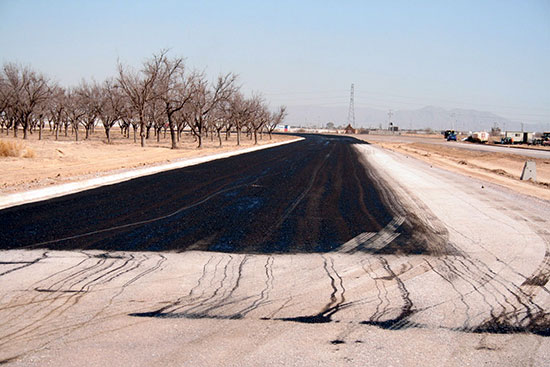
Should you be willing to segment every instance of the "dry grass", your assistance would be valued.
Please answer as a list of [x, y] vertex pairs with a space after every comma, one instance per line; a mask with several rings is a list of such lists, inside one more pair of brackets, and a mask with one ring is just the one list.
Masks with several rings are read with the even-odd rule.
[[0, 140], [0, 157], [15, 157], [34, 158], [35, 154], [34, 150], [26, 147], [23, 143], [15, 141], [8, 141]]

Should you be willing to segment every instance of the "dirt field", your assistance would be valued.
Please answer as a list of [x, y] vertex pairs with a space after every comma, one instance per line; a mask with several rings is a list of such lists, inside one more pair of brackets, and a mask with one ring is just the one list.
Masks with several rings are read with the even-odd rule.
[[[447, 146], [429, 143], [435, 137], [425, 137], [425, 142], [408, 142], [397, 136], [392, 139], [396, 141], [390, 141], [386, 135], [383, 140], [371, 135], [358, 135], [359, 138], [389, 150], [399, 152], [412, 157], [420, 159], [440, 168], [495, 183], [518, 192], [550, 201], [550, 160], [546, 159], [528, 158], [513, 154], [473, 151], [463, 149], [453, 148], [452, 142]], [[526, 160], [532, 160], [536, 162], [537, 172], [537, 182], [519, 180]], [[436, 142], [442, 141], [440, 135]]]
[[[188, 134], [184, 134], [179, 144], [180, 149], [174, 150], [170, 149], [170, 139], [162, 134], [159, 143], [154, 136], [148, 141], [146, 148], [141, 148], [138, 143], [134, 143], [132, 138], [128, 139], [122, 138], [116, 129], [111, 133], [114, 137], [111, 144], [107, 144], [102, 130], [98, 128], [89, 140], [74, 141], [74, 137], [60, 136], [57, 142], [47, 131], [44, 135], [43, 140], [38, 140], [38, 133], [29, 136], [28, 140], [24, 141], [20, 138], [8, 137], [2, 134], [0, 141], [10, 141], [22, 143], [24, 147], [22, 155], [29, 150], [34, 153], [32, 158], [16, 157], [0, 157], [0, 170], [2, 174], [0, 181], [0, 193], [4, 194], [32, 189], [50, 185], [71, 182], [145, 166], [161, 164], [177, 160], [203, 156], [236, 150], [236, 135], [232, 134], [227, 142], [223, 137], [223, 146], [219, 147], [217, 137], [212, 142], [210, 137], [203, 140], [203, 148], [197, 149], [193, 138]], [[271, 141], [266, 134], [258, 143], [264, 144], [293, 139], [296, 137], [283, 135], [273, 135]], [[247, 148], [253, 146], [254, 142], [243, 135], [240, 148]]]

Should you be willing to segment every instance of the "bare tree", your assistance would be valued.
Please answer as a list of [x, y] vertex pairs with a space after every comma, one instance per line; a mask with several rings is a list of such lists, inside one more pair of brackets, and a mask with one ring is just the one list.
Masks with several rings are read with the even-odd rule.
[[107, 79], [103, 84], [99, 98], [98, 111], [98, 116], [104, 127], [108, 143], [111, 143], [111, 136], [110, 132], [115, 123], [121, 119], [122, 119], [125, 109], [124, 100], [120, 90], [113, 80]]
[[79, 135], [79, 126], [87, 112], [82, 103], [80, 99], [80, 95], [77, 91], [73, 89], [68, 91], [67, 95], [66, 104], [66, 108], [68, 121], [71, 125], [75, 134], [75, 140], [78, 141]]
[[155, 136], [157, 137], [157, 142], [161, 141], [160, 140], [160, 134], [162, 130], [166, 123], [166, 117], [164, 111], [163, 106], [161, 101], [157, 99], [150, 102], [147, 106], [146, 111], [146, 115], [148, 123], [148, 128], [151, 127], [154, 129]]
[[235, 127], [237, 134], [237, 145], [240, 146], [242, 128], [246, 125], [249, 119], [250, 109], [251, 106], [241, 93], [237, 91], [237, 92], [233, 94], [229, 101], [228, 112], [228, 116], [231, 125]]
[[77, 101], [80, 103], [81, 107], [85, 112], [81, 122], [85, 129], [85, 140], [89, 139], [90, 133], [94, 127], [98, 117], [101, 100], [102, 87], [97, 82], [93, 82], [90, 84], [83, 80], [82, 80], [79, 86], [75, 89], [75, 93], [78, 94]]
[[249, 125], [254, 138], [254, 144], [256, 145], [258, 141], [258, 132], [262, 130], [265, 125], [269, 122], [270, 114], [264, 102], [263, 98], [259, 95], [254, 95], [251, 99], [249, 103], [251, 104], [251, 112], [249, 121]]
[[22, 125], [24, 133], [24, 139], [27, 139], [28, 132], [32, 122], [33, 117], [33, 113], [36, 113], [41, 104], [47, 101], [49, 94], [48, 79], [43, 75], [36, 72], [28, 67], [24, 67], [13, 63], [4, 64], [3, 69], [8, 88], [12, 90], [9, 93], [11, 107], [15, 117], [14, 136], [17, 132], [17, 122]]
[[189, 125], [192, 132], [198, 140], [198, 148], [202, 147], [202, 137], [209, 119], [213, 117], [212, 114], [216, 106], [221, 102], [229, 100], [231, 96], [235, 91], [235, 86], [236, 76], [230, 73], [223, 76], [219, 76], [216, 83], [210, 89], [204, 75], [197, 76], [191, 85], [193, 97], [190, 101], [192, 116], [192, 121]]
[[145, 113], [146, 113], [146, 105], [158, 97], [156, 87], [161, 75], [161, 70], [166, 58], [167, 51], [163, 50], [157, 55], [153, 55], [152, 59], [145, 62], [143, 68], [140, 72], [131, 71], [119, 62], [118, 65], [118, 76], [117, 80], [121, 88], [127, 96], [131, 106], [135, 113], [139, 122], [140, 129], [141, 147], [145, 146], [146, 123], [147, 124]]
[[0, 120], [2, 133], [5, 127], [6, 131], [6, 134], [9, 134], [9, 129], [14, 119], [13, 114], [10, 114], [11, 110], [10, 106], [12, 103], [12, 95], [11, 97], [12, 90], [10, 87], [7, 79], [2, 71], [0, 74]]
[[67, 99], [66, 92], [64, 88], [58, 85], [53, 85], [51, 88], [51, 96], [50, 100], [48, 104], [49, 110], [49, 118], [53, 123], [53, 127], [55, 135], [55, 140], [58, 140], [59, 134], [59, 130], [64, 120], [66, 120], [66, 109]]
[[209, 121], [212, 137], [212, 139], [215, 131], [219, 142], [220, 148], [222, 145], [221, 131], [226, 128], [230, 119], [230, 114], [231, 112], [229, 106], [229, 100], [220, 103], [214, 110]]
[[193, 96], [191, 86], [197, 76], [196, 72], [187, 76], [185, 74], [184, 61], [181, 57], [172, 59], [164, 58], [157, 88], [157, 96], [162, 102], [170, 131], [171, 139], [171, 148], [176, 150], [179, 137], [177, 134], [177, 119], [176, 114], [184, 108], [189, 102]]
[[278, 110], [277, 111], [272, 113], [266, 127], [270, 139], [272, 139], [272, 133], [277, 126], [282, 123], [287, 114], [286, 110], [286, 106], [280, 106]]

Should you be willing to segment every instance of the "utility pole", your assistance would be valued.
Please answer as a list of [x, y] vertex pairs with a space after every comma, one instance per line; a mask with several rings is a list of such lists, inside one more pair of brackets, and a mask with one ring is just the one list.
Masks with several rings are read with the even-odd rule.
[[390, 128], [392, 125], [391, 116], [392, 118], [393, 113], [391, 109], [390, 109], [388, 113], [388, 130], [390, 130]]
[[354, 102], [354, 85], [352, 82], [351, 86], [350, 95], [350, 101], [348, 113], [347, 123], [353, 128], [355, 128], [355, 121]]

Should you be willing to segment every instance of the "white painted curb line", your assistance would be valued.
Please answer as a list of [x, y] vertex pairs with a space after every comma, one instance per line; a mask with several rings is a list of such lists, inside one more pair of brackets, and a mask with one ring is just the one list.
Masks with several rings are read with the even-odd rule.
[[292, 143], [304, 140], [304, 138], [298, 138], [292, 140], [269, 144], [256, 146], [239, 150], [183, 160], [161, 165], [126, 171], [121, 173], [99, 177], [82, 181], [63, 184], [23, 192], [4, 195], [0, 196], [0, 209], [4, 209], [10, 207], [28, 203], [40, 201], [62, 196], [98, 187], [117, 183], [144, 176], [150, 175], [169, 170], [191, 166], [215, 160], [229, 157], [278, 146]]

